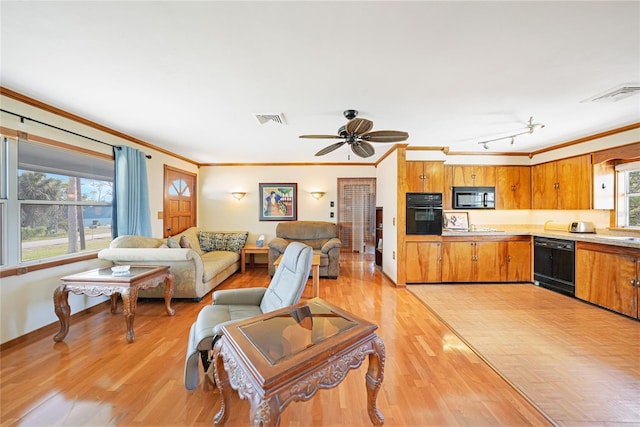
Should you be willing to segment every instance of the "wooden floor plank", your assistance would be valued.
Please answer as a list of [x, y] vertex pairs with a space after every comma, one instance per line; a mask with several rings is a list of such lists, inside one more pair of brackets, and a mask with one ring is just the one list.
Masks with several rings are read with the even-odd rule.
[[[1, 426], [210, 426], [220, 404], [219, 393], [202, 374], [198, 389], [188, 392], [183, 385], [183, 366], [189, 329], [201, 308], [212, 301], [209, 295], [199, 302], [174, 300], [175, 317], [166, 316], [161, 300], [139, 301], [135, 324], [136, 341], [128, 345], [124, 337], [125, 324], [121, 314], [111, 315], [107, 302], [71, 318], [69, 334], [63, 342], [55, 343], [52, 338], [59, 328], [58, 324], [46, 327], [0, 352], [0, 422]], [[385, 343], [387, 357], [384, 378], [377, 405], [386, 418], [385, 426], [546, 426], [552, 424], [533, 405], [485, 363], [409, 291], [397, 288], [373, 265], [373, 255], [343, 254], [339, 279], [321, 279], [320, 296], [330, 302], [379, 324], [378, 334]], [[365, 365], [350, 373], [337, 388], [319, 391], [311, 401], [291, 403], [282, 415], [281, 426], [370, 426], [366, 408]], [[229, 277], [218, 289], [269, 285], [269, 277], [263, 265]], [[247, 426], [249, 405], [234, 395], [228, 426]], [[310, 280], [302, 298], [312, 298]]]

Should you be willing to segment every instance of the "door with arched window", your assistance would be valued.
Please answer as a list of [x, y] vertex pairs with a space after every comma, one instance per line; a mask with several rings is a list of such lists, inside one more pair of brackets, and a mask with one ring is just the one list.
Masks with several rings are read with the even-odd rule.
[[175, 235], [183, 231], [192, 226], [196, 226], [197, 201], [196, 196], [196, 183], [197, 175], [164, 165], [164, 213], [163, 217], [164, 223], [164, 237]]

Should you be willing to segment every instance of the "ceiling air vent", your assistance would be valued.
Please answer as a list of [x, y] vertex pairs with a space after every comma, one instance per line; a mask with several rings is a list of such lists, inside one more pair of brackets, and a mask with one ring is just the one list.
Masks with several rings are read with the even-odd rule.
[[581, 102], [615, 102], [626, 98], [636, 94], [640, 93], [640, 83], [627, 83], [618, 86], [605, 92], [596, 95], [588, 98]]
[[279, 114], [255, 114], [255, 116], [259, 123], [263, 124], [271, 122], [284, 125], [286, 123], [283, 112]]

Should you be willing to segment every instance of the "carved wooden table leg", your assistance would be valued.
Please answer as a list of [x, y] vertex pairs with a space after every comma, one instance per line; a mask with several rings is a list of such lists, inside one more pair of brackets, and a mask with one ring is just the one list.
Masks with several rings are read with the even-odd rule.
[[165, 293], [164, 297], [165, 303], [165, 309], [168, 315], [172, 317], [175, 313], [175, 311], [170, 305], [174, 290], [174, 277], [172, 273], [170, 273], [166, 276], [165, 283]]
[[275, 427], [279, 425], [280, 419], [280, 414], [276, 399], [272, 397], [269, 399], [255, 402], [251, 399], [250, 416], [250, 426], [255, 427]]
[[369, 416], [373, 424], [379, 426], [383, 425], [384, 421], [384, 417], [381, 412], [377, 409], [376, 403], [379, 390], [380, 390], [384, 375], [385, 353], [385, 349], [382, 340], [376, 337], [372, 343], [373, 352], [369, 356], [369, 367], [366, 375], [367, 401], [367, 407]]
[[129, 343], [133, 342], [135, 338], [134, 333], [133, 327], [137, 303], [138, 289], [134, 287], [123, 289], [121, 295], [123, 302], [123, 308], [124, 314], [127, 330], [126, 334], [126, 338]]
[[61, 342], [66, 336], [69, 330], [70, 308], [68, 301], [68, 292], [65, 285], [61, 285], [55, 289], [53, 297], [54, 301], [54, 309], [57, 316], [59, 318], [61, 327], [59, 332], [52, 338], [57, 342]]
[[115, 293], [111, 295], [110, 300], [110, 309], [112, 314], [115, 314], [117, 311], [117, 302], [120, 295], [117, 293]]
[[213, 360], [215, 381], [221, 396], [221, 408], [218, 413], [214, 417], [214, 422], [215, 426], [221, 426], [225, 424], [228, 418], [228, 412], [227, 410], [230, 404], [230, 395], [232, 391], [230, 386], [228, 374], [224, 367], [224, 363], [222, 355], [220, 353], [221, 348], [224, 337], [220, 338], [214, 346], [213, 353]]

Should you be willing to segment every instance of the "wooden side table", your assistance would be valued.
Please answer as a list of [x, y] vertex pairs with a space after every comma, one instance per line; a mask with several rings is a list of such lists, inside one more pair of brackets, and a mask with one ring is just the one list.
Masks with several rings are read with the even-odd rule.
[[232, 389], [237, 390], [240, 397], [250, 402], [249, 426], [279, 426], [281, 412], [293, 401], [308, 401], [320, 390], [338, 386], [350, 371], [357, 368], [368, 358], [368, 369], [365, 376], [368, 414], [372, 425], [381, 426], [384, 422], [384, 417], [377, 407], [376, 400], [384, 377], [385, 350], [383, 342], [375, 333], [376, 325], [345, 311], [317, 297], [305, 303], [301, 303], [245, 320], [222, 326], [223, 335], [216, 343], [213, 350], [215, 380], [221, 395], [221, 408], [214, 418], [215, 426], [223, 426], [230, 411]]
[[242, 248], [241, 253], [241, 272], [244, 273], [246, 267], [245, 262], [246, 264], [246, 255], [248, 254], [250, 257], [250, 263], [253, 268], [254, 262], [254, 254], [267, 254], [268, 257], [269, 247], [267, 246], [258, 247], [257, 245], [253, 244], [247, 244]]
[[[319, 273], [320, 259], [320, 255], [314, 254], [312, 257], [312, 262], [311, 267], [312, 275], [313, 297], [319, 297]], [[273, 264], [277, 268], [282, 259], [282, 255], [280, 255]]]
[[54, 341], [59, 342], [65, 338], [69, 330], [70, 308], [68, 301], [68, 292], [80, 295], [97, 296], [103, 295], [111, 297], [111, 313], [115, 314], [117, 306], [117, 301], [119, 294], [123, 302], [123, 310], [127, 329], [126, 338], [129, 343], [134, 341], [133, 325], [137, 303], [138, 291], [142, 289], [153, 288], [165, 282], [165, 310], [169, 316], [174, 316], [175, 310], [169, 305], [173, 294], [174, 278], [168, 266], [131, 266], [128, 275], [122, 275], [114, 274], [110, 268], [97, 269], [61, 278], [62, 283], [54, 292], [54, 308], [61, 325], [60, 331], [54, 337]]

